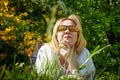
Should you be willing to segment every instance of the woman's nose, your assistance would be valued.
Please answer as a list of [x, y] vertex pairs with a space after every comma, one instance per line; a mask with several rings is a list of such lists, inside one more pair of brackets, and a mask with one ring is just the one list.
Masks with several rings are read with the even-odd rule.
[[68, 28], [64, 31], [66, 32], [70, 32], [69, 28], [67, 27]]

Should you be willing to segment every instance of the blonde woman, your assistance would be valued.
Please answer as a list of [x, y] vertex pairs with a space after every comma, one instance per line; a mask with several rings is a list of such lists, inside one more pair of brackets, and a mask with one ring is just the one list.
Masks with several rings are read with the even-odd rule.
[[93, 63], [92, 58], [90, 59], [85, 63], [86, 67], [82, 68], [84, 69], [78, 70], [78, 69], [84, 62], [88, 57], [90, 54], [90, 52], [85, 48], [86, 44], [86, 41], [83, 35], [82, 30], [81, 24], [77, 15], [72, 14], [72, 15], [69, 16], [64, 18], [59, 19], [56, 23], [53, 30], [53, 33], [51, 42], [44, 44], [39, 50], [36, 61], [35, 66], [36, 64], [37, 73], [41, 73], [42, 72], [46, 69], [49, 69], [45, 67], [49, 64], [49, 65], [53, 65], [54, 60], [56, 63], [57, 61], [57, 66], [55, 70], [60, 70], [64, 76], [65, 73], [66, 74], [71, 75], [75, 75], [76, 77], [77, 78], [82, 77], [86, 80], [93, 80], [94, 78], [95, 67]]

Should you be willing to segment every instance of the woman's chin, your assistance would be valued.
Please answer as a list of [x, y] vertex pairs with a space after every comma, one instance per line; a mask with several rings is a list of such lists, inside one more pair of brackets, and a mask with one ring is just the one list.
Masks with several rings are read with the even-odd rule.
[[65, 40], [66, 43], [71, 43], [71, 40]]
[[72, 44], [74, 42], [69, 40], [68, 40], [64, 41], [69, 44]]

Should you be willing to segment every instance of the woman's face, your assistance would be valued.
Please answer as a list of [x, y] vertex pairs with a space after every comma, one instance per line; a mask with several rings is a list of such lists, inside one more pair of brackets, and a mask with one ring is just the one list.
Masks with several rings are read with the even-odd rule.
[[77, 40], [77, 30], [78, 30], [74, 22], [70, 20], [65, 20], [62, 22], [61, 23], [58, 28], [57, 39], [60, 44], [62, 40], [63, 42], [63, 43], [67, 44], [71, 46], [74, 46]]

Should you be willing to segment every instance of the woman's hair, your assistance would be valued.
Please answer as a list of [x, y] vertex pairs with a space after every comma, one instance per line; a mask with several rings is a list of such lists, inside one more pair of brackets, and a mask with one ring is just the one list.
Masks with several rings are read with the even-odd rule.
[[76, 15], [73, 14], [65, 18], [62, 18], [58, 20], [57, 21], [54, 27], [53, 31], [52, 40], [51, 41], [52, 45], [56, 52], [57, 50], [58, 52], [59, 46], [59, 44], [57, 38], [57, 29], [59, 25], [60, 25], [62, 21], [66, 20], [70, 20], [74, 22], [76, 25], [77, 28], [78, 26], [78, 33], [77, 31], [78, 36], [77, 37], [77, 41], [75, 45], [75, 47], [77, 54], [80, 54], [81, 50], [82, 52], [83, 45], [85, 48], [86, 44], [86, 41], [83, 35], [81, 23], [80, 24], [79, 17]]

